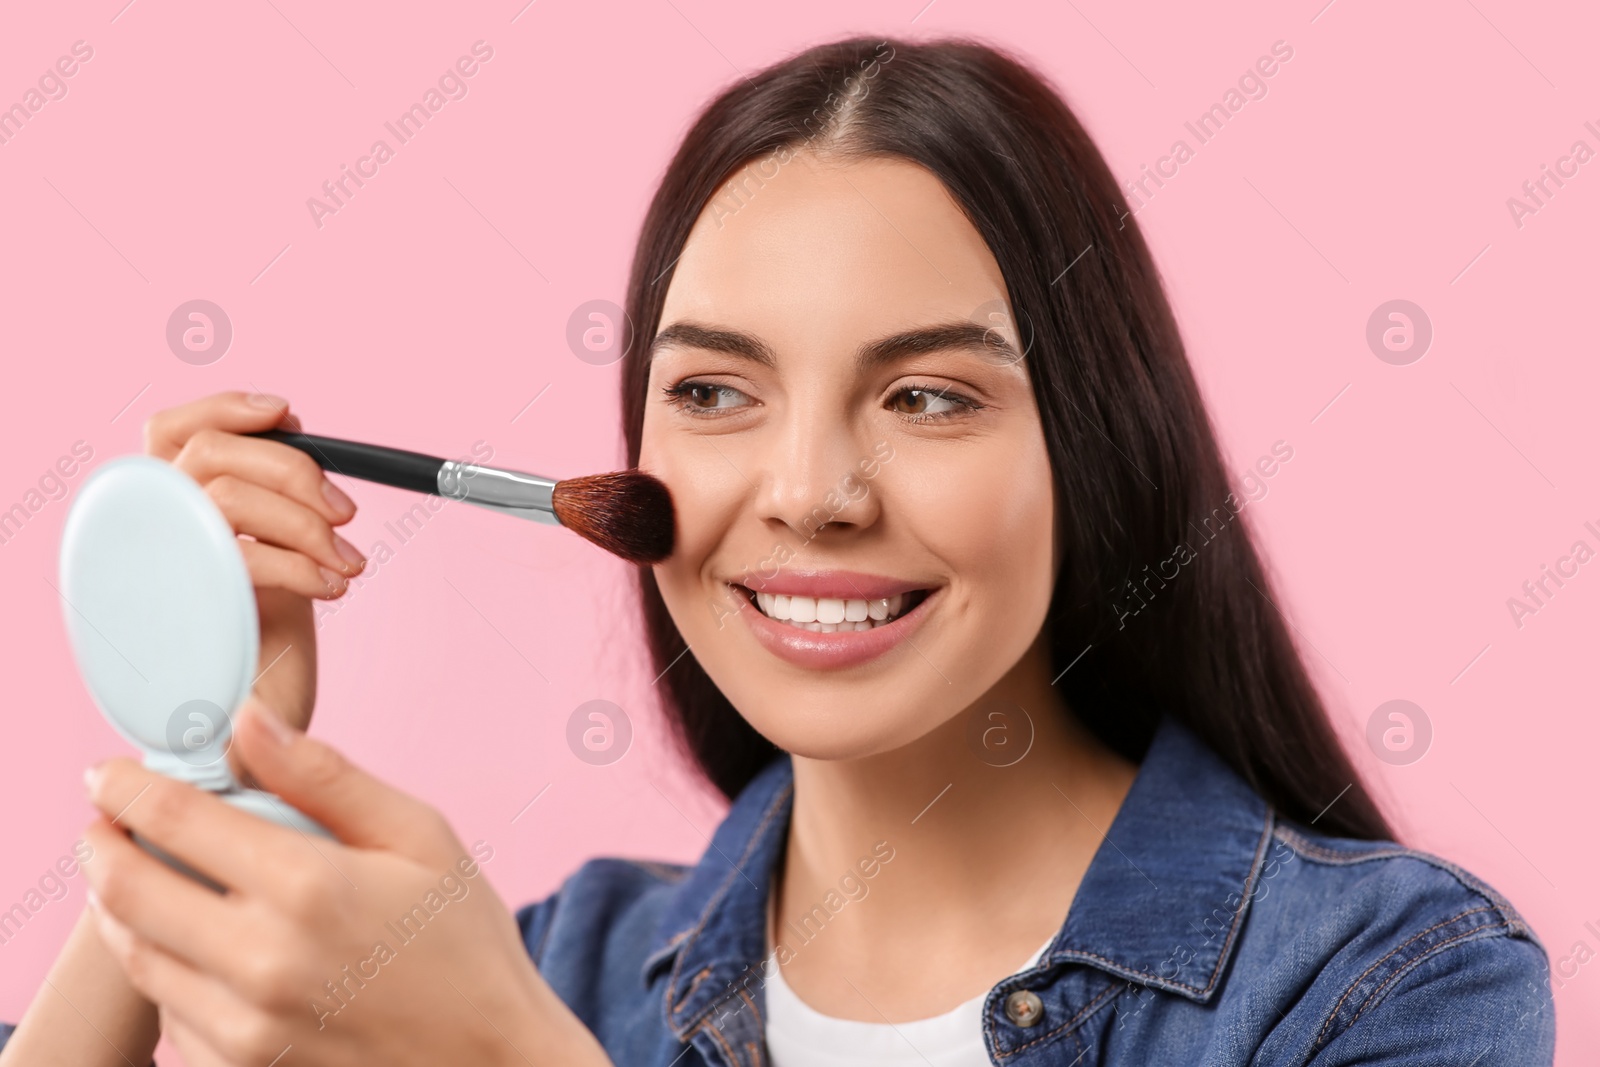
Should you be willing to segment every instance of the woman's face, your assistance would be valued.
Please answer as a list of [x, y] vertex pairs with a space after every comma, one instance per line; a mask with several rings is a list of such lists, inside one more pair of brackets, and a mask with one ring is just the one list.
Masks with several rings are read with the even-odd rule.
[[880, 158], [839, 163], [804, 152], [736, 174], [699, 217], [671, 280], [653, 349], [640, 464], [669, 485], [677, 510], [677, 550], [654, 570], [664, 601], [695, 658], [743, 716], [775, 745], [801, 756], [840, 760], [884, 752], [912, 742], [980, 699], [1032, 646], [1044, 622], [1055, 572], [1053, 485], [1041, 424], [999, 267], [978, 233], [931, 172], [903, 160]]

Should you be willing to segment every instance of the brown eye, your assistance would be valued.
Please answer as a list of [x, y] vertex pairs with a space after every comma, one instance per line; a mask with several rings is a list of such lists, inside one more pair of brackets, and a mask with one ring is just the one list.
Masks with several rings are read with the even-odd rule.
[[685, 414], [695, 416], [718, 416], [728, 413], [731, 409], [748, 406], [751, 401], [749, 397], [741, 391], [730, 386], [699, 381], [687, 380], [674, 385], [665, 387], [663, 391], [668, 401]]
[[936, 418], [957, 413], [961, 408], [973, 406], [959, 397], [949, 396], [945, 392], [913, 387], [901, 390], [891, 400], [888, 406], [892, 410], [913, 419]]
[[926, 390], [914, 389], [907, 389], [896, 395], [893, 402], [894, 409], [903, 414], [925, 414], [932, 398]]

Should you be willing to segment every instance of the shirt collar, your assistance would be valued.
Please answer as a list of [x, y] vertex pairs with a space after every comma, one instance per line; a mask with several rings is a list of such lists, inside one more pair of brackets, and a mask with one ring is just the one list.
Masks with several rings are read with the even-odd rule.
[[1164, 718], [1124, 802], [1084, 876], [1062, 929], [1041, 962], [1080, 961], [1140, 984], [1162, 989], [1205, 1003], [1212, 996], [1237, 938], [1247, 903], [1254, 897], [1272, 835], [1275, 817], [1269, 806], [1194, 734], [1169, 716]]
[[[1162, 719], [1128, 794], [1086, 872], [1063, 925], [1037, 966], [1077, 962], [1203, 1003], [1212, 996], [1235, 943], [1246, 905], [1254, 894], [1274, 827], [1272, 809], [1188, 729], [1169, 716]], [[673, 968], [666, 990], [668, 1022], [680, 1038], [721, 1003], [748, 992], [765, 956], [765, 906], [772, 872], [785, 846], [793, 792], [792, 763], [786, 754], [769, 763], [736, 798], [702, 858], [674, 892], [661, 917], [642, 976], [648, 985], [663, 968]]]
[[666, 991], [668, 1023], [680, 1041], [711, 1010], [750, 985], [749, 972], [760, 966], [765, 954], [766, 903], [772, 872], [785, 847], [793, 792], [792, 760], [785, 753], [766, 765], [736, 797], [702, 857], [672, 895], [658, 923], [654, 942], [643, 968], [647, 986], [663, 967], [673, 967]]

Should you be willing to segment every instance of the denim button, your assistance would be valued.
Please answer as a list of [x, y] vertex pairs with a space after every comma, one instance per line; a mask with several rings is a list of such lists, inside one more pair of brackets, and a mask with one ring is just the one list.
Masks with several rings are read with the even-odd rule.
[[1030, 1027], [1036, 1024], [1042, 1019], [1043, 1007], [1041, 999], [1031, 990], [1019, 990], [1010, 994], [1005, 1001], [1005, 1013], [1012, 1023], [1022, 1027]]

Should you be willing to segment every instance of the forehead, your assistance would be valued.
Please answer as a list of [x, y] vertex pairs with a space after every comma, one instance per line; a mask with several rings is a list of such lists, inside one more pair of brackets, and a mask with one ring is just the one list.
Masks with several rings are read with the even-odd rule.
[[751, 330], [783, 348], [841, 349], [867, 336], [927, 321], [959, 319], [981, 320], [1006, 293], [1002, 273], [983, 240], [938, 179], [923, 167], [900, 159], [873, 158], [842, 162], [799, 151], [780, 164], [773, 156], [752, 163], [730, 178], [698, 218], [671, 279], [660, 324], [687, 318]]

